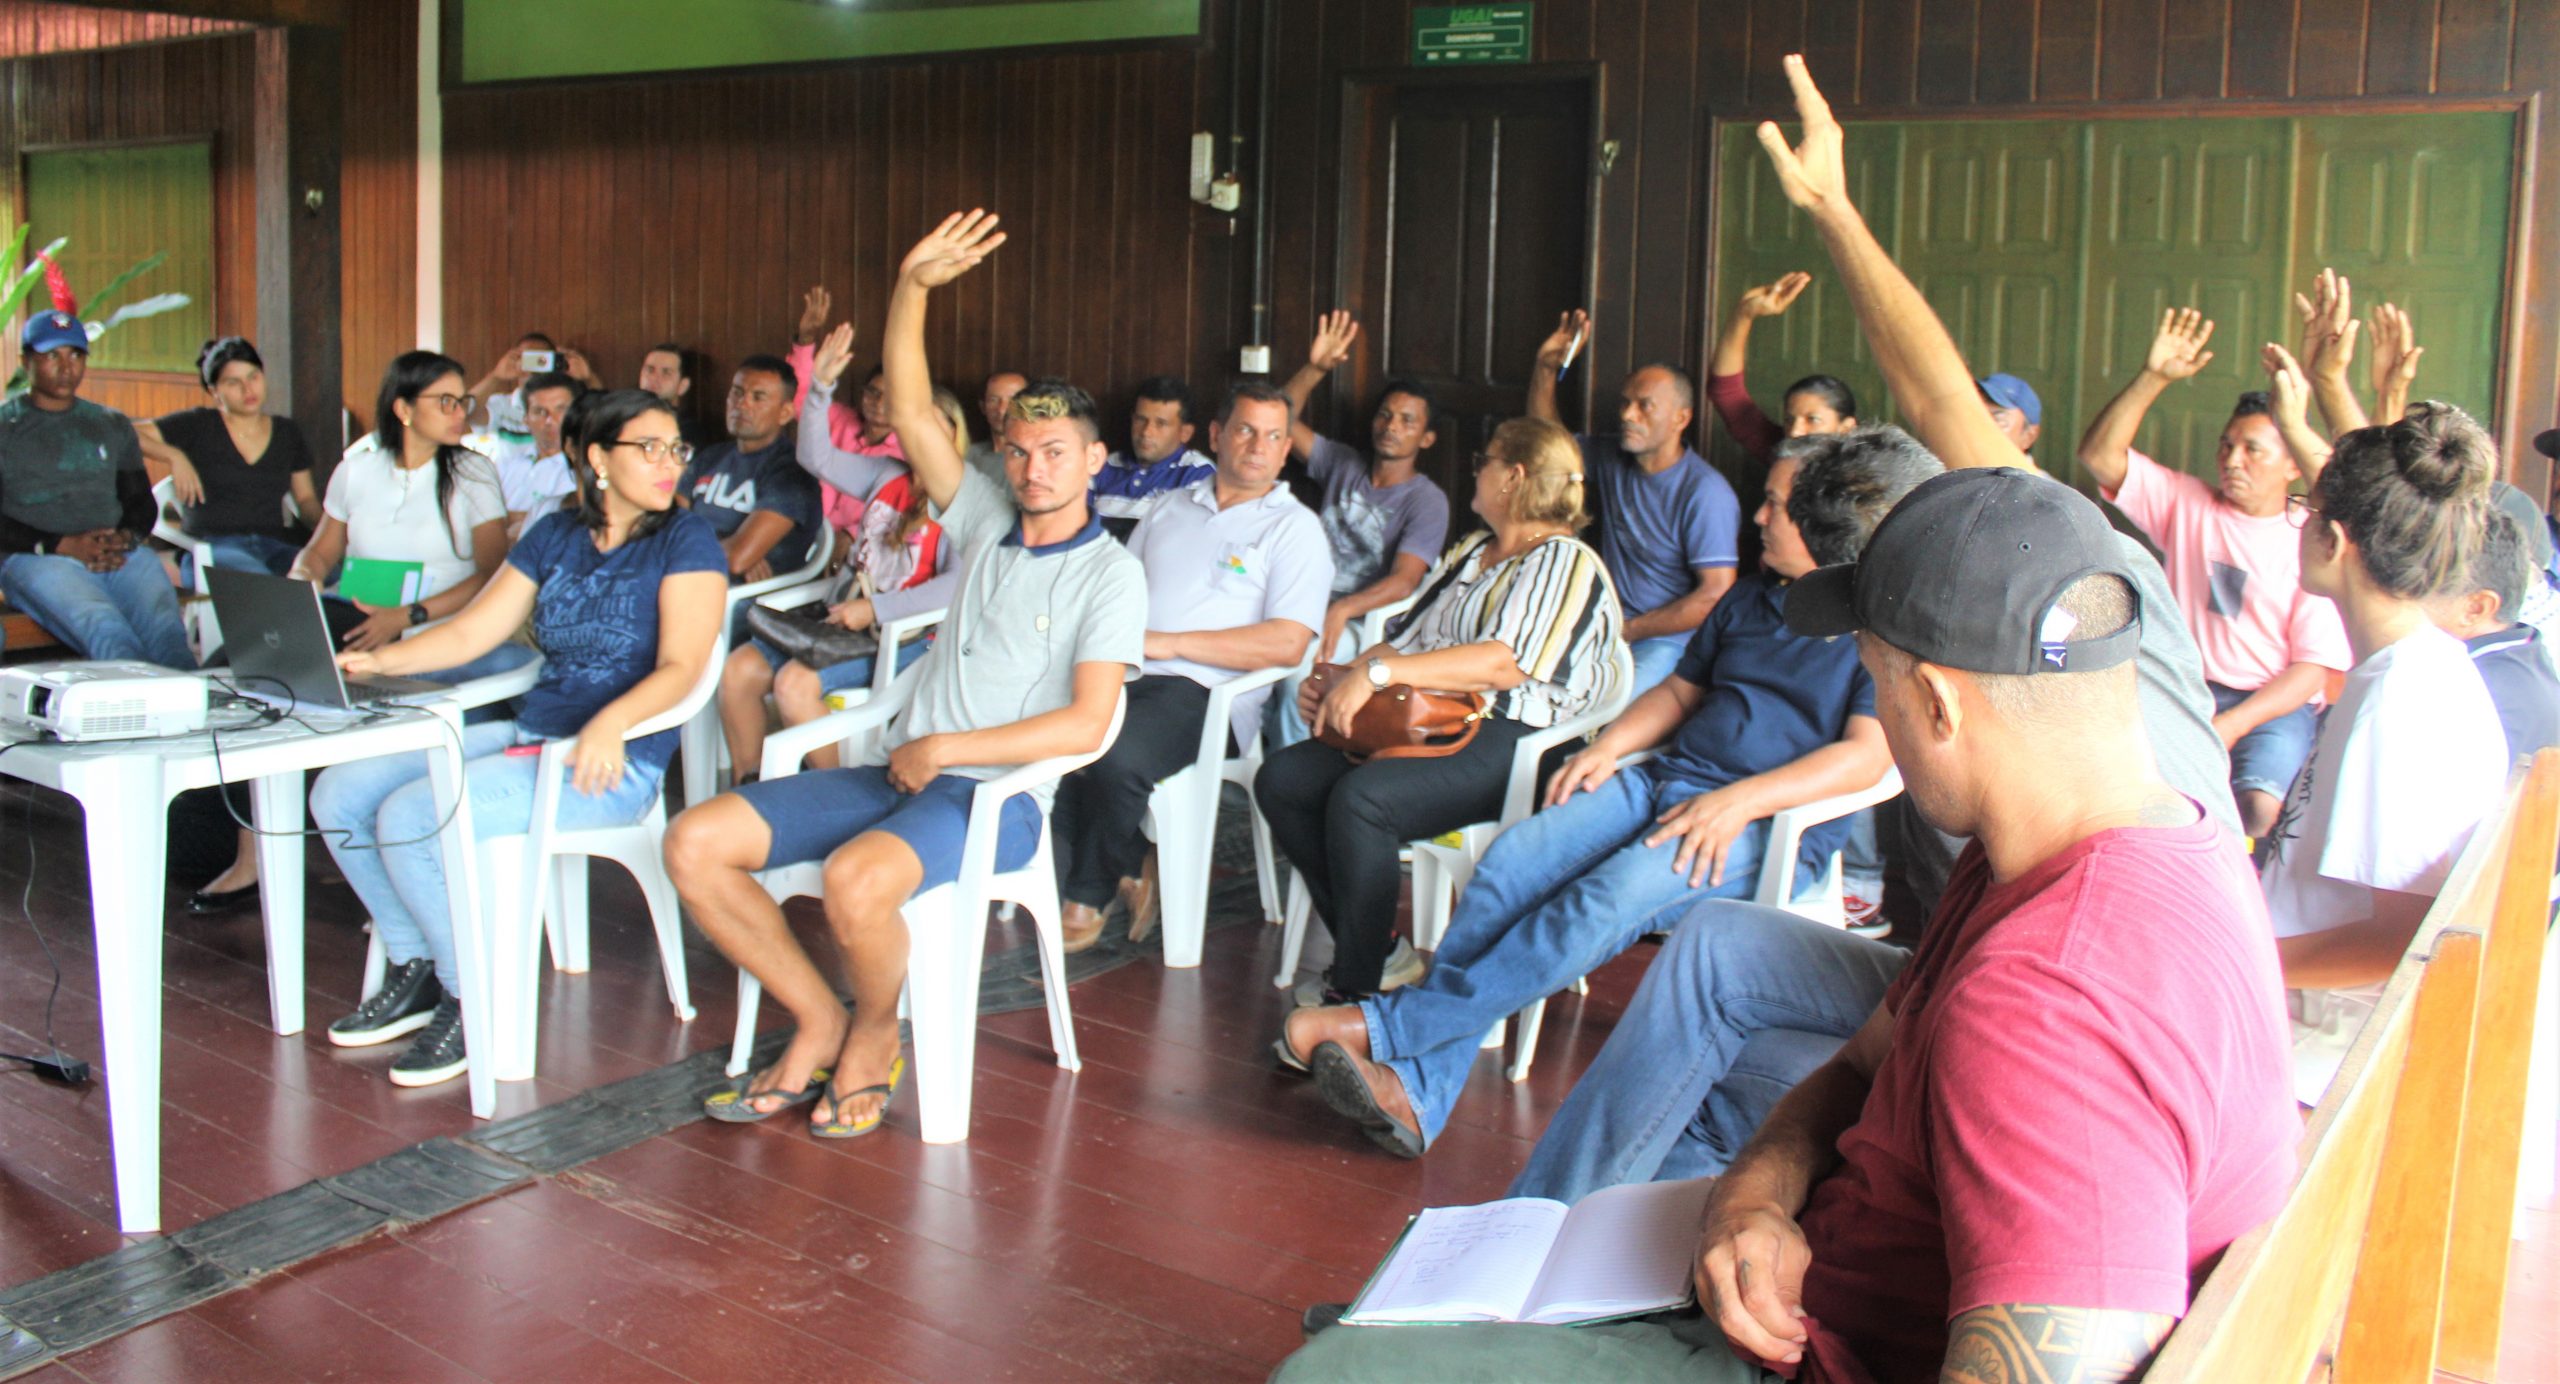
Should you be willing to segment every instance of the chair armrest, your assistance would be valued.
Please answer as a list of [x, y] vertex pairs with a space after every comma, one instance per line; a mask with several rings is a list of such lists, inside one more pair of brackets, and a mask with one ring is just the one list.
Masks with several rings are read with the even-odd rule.
[[821, 578], [797, 582], [765, 591], [753, 598], [757, 604], [774, 610], [789, 610], [813, 601], [824, 599], [831, 584], [827, 578]]
[[[1385, 629], [1392, 619], [1409, 611], [1418, 599], [1421, 590], [1418, 585], [1416, 591], [1403, 598], [1363, 613], [1353, 621], [1351, 627], [1354, 633], [1355, 653], [1383, 640]], [[1323, 658], [1331, 659], [1332, 650], [1318, 651]]]
[[172, 478], [165, 477], [153, 485], [154, 523], [149, 536], [193, 556], [196, 564], [195, 589], [201, 594], [209, 589], [202, 570], [213, 562], [210, 542], [188, 533], [183, 527]]
[[757, 599], [766, 594], [823, 578], [832, 555], [835, 531], [832, 526], [820, 523], [819, 534], [810, 547], [811, 560], [791, 572], [776, 574], [760, 581], [732, 585], [728, 593], [728, 608], [733, 609], [742, 602]]
[[[1502, 823], [1507, 826], [1519, 822], [1536, 810], [1537, 764], [1551, 749], [1574, 739], [1588, 739], [1615, 721], [1632, 701], [1633, 662], [1631, 653], [1621, 640], [1613, 650], [1608, 680], [1590, 708], [1549, 728], [1536, 731], [1516, 742], [1513, 765], [1507, 787]], [[1652, 750], [1621, 758], [1621, 769], [1653, 756]]]
[[1811, 827], [1849, 815], [1899, 795], [1903, 785], [1897, 769], [1889, 765], [1879, 779], [1871, 786], [1782, 810], [1770, 817], [1770, 828], [1755, 901], [1766, 905], [1784, 907], [1791, 895], [1795, 863], [1803, 833]]
[[521, 695], [531, 689], [538, 680], [545, 661], [537, 652], [536, 657], [520, 667], [454, 684], [446, 695], [465, 709], [474, 709]]
[[797, 773], [809, 752], [833, 744], [846, 743], [861, 735], [880, 731], [909, 705], [918, 680], [913, 669], [897, 678], [888, 689], [854, 707], [824, 715], [812, 721], [774, 731], [764, 739], [762, 775], [769, 780]]
[[[1225, 760], [1226, 732], [1234, 701], [1246, 692], [1275, 685], [1292, 677], [1302, 678], [1311, 673], [1316, 653], [1312, 638], [1306, 652], [1295, 664], [1275, 666], [1244, 673], [1211, 689], [1205, 711], [1199, 747], [1194, 762], [1215, 773]], [[1258, 732], [1254, 744], [1239, 745], [1239, 749], [1250, 752], [1258, 748]]]
[[870, 694], [874, 700], [886, 694], [901, 672], [897, 657], [898, 650], [907, 640], [935, 627], [944, 620], [948, 612], [946, 607], [916, 613], [884, 623], [878, 627]]
[[1095, 761], [1111, 748], [1123, 726], [1127, 705], [1125, 683], [1118, 695], [1105, 735], [1090, 751], [1052, 757], [1016, 767], [975, 787], [959, 875], [960, 880], [982, 883], [991, 878], [1003, 803], [1015, 794], [1061, 778]]

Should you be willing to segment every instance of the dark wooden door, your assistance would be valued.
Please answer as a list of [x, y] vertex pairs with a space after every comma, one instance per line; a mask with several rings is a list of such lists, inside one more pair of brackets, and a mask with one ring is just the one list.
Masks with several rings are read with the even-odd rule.
[[1421, 468], [1447, 488], [1453, 504], [1452, 535], [1470, 527], [1471, 459], [1497, 424], [1521, 413], [1532, 356], [1562, 310], [1586, 302], [1590, 281], [1594, 77], [1585, 71], [1537, 75], [1475, 74], [1353, 79], [1347, 100], [1339, 270], [1344, 305], [1358, 314], [1364, 333], [1335, 400], [1341, 435], [1364, 439], [1379, 389], [1390, 379], [1417, 379], [1434, 390], [1443, 421]]

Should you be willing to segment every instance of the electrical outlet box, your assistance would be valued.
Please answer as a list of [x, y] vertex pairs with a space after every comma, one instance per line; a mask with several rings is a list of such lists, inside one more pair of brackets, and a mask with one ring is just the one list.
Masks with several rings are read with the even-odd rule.
[[1190, 149], [1190, 197], [1194, 202], [1207, 203], [1210, 199], [1212, 182], [1215, 176], [1216, 138], [1210, 131], [1199, 131], [1192, 134]]
[[1239, 369], [1243, 374], [1268, 374], [1271, 366], [1271, 348], [1267, 345], [1245, 345], [1240, 352]]

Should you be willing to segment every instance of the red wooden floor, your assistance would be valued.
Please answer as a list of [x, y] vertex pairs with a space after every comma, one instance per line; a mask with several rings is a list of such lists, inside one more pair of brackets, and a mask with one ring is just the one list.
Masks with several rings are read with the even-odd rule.
[[[30, 1377], [73, 1379], [1259, 1379], [1296, 1344], [1304, 1305], [1350, 1296], [1410, 1210], [1498, 1195], [1630, 992], [1650, 947], [1595, 974], [1590, 998], [1552, 1003], [1533, 1079], [1514, 1088], [1484, 1059], [1442, 1143], [1420, 1164], [1381, 1155], [1266, 1057], [1284, 999], [1271, 985], [1278, 930], [1249, 924], [1212, 933], [1204, 966], [1178, 973], [1144, 961], [1080, 984], [1073, 993], [1084, 1071], [1056, 1070], [1038, 1010], [984, 1020], [971, 1141], [931, 1148], [915, 1139], [912, 1095], [901, 1095], [883, 1135], [837, 1145], [810, 1140], [791, 1118], [745, 1128], [698, 1123], [432, 1223], [367, 1240], [79, 1353]], [[174, 925], [167, 951], [165, 1134], [168, 1229], [471, 1125], [459, 1086], [404, 1093], [381, 1077], [390, 1053], [344, 1054], [314, 1036], [352, 995], [362, 947], [351, 895], [316, 882], [309, 947], [313, 1032], [285, 1040], [266, 1031], [262, 948], [254, 916]], [[548, 986], [539, 1082], [501, 1088], [513, 1112], [725, 1042], [733, 1015], [731, 972], [709, 951], [692, 953], [696, 1023], [673, 1022], [627, 886], [598, 871], [596, 971]], [[0, 1075], [0, 1286], [64, 1268], [116, 1247], [102, 1089], [71, 1090]], [[17, 922], [23, 799], [11, 791], [0, 809], [0, 1048], [38, 1046], [49, 971], [36, 931], [64, 964], [57, 1026], [65, 1046], [94, 1059], [99, 1047], [75, 814], [61, 799], [38, 801], [30, 928]], [[2558, 1226], [2547, 1216], [2519, 1261], [2508, 1379], [2560, 1380], [2551, 1311]]]

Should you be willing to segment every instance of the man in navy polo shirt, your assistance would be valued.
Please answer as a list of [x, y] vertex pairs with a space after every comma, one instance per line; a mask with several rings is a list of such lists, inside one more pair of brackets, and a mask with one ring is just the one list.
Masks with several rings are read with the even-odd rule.
[[820, 522], [820, 498], [816, 481], [798, 465], [788, 423], [798, 386], [797, 373], [785, 360], [760, 354], [740, 362], [725, 407], [730, 438], [699, 453], [684, 474], [679, 494], [711, 523], [728, 555], [733, 581], [746, 582], [796, 570], [805, 563]]
[[[1891, 763], [1854, 642], [1811, 638], [1788, 630], [1781, 613], [1788, 583], [1822, 564], [1853, 562], [1894, 502], [1941, 469], [1935, 459], [1897, 428], [1801, 439], [1773, 460], [1759, 522], [1765, 569], [1735, 584], [1693, 636], [1678, 667], [1554, 775], [1547, 808], [1498, 837], [1473, 876], [1424, 984], [1348, 1006], [1298, 1010], [1285, 1024], [1280, 1055], [1295, 1066], [1325, 1043], [1340, 1044], [1357, 1079], [1320, 1082], [1325, 1101], [1393, 1152], [1416, 1157], [1446, 1122], [1485, 1030], [1527, 1004], [1560, 990], [1702, 898], [1749, 898], [1756, 886], [1771, 816], [1777, 811], [1874, 785]], [[1806, 832], [1801, 860], [1816, 863], [1837, 847], [1842, 823]], [[1655, 748], [1660, 757], [1620, 771], [1621, 756]]]
[[1189, 446], [1196, 432], [1195, 401], [1189, 385], [1177, 376], [1159, 375], [1139, 384], [1132, 412], [1128, 453], [1112, 453], [1094, 482], [1092, 503], [1110, 536], [1126, 544], [1157, 495], [1184, 489], [1211, 476], [1216, 469], [1210, 458]]
[[[1730, 483], [1685, 442], [1697, 402], [1694, 381], [1674, 366], [1653, 363], [1631, 373], [1622, 385], [1618, 435], [1613, 439], [1578, 434], [1599, 528], [1599, 551], [1621, 598], [1639, 694], [1661, 682], [1682, 659], [1690, 638], [1734, 583], [1738, 564], [1739, 505]], [[1526, 408], [1531, 416], [1562, 425], [1555, 394], [1567, 357], [1588, 331], [1588, 314], [1577, 310], [1564, 315], [1556, 331], [1542, 343], [1530, 377]]]

